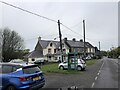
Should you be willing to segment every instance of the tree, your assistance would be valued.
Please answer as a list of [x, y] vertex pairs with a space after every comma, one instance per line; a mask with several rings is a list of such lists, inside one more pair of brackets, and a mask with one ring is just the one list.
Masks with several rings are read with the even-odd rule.
[[110, 49], [112, 50], [108, 52], [108, 56], [111, 58], [118, 58], [118, 57], [120, 54], [120, 47], [112, 49]]
[[11, 60], [12, 59], [19, 58], [18, 54], [21, 49], [22, 51], [24, 47], [23, 40], [19, 34], [18, 36], [18, 33], [14, 31], [12, 31], [8, 28], [4, 28], [2, 32], [2, 41], [3, 39], [2, 46], [2, 52], [3, 62], [7, 62]]
[[101, 51], [100, 50], [101, 56], [107, 56], [107, 52], [105, 51]]

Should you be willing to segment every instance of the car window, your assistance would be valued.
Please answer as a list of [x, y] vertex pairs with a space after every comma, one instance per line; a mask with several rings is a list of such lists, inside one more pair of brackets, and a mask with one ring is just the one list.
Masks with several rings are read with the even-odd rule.
[[23, 68], [23, 73], [27, 74], [31, 74], [35, 73], [40, 72], [40, 68], [37, 66], [33, 66], [31, 67]]
[[13, 67], [13, 72], [17, 70], [17, 68], [15, 67]]
[[7, 73], [11, 73], [12, 71], [12, 66], [8, 66], [4, 65], [6, 66], [2, 66], [2, 73], [7, 74]]
[[66, 63], [68, 62], [64, 62], [62, 63]]
[[79, 60], [82, 62], [80, 63], [85, 63], [85, 61], [83, 60]]

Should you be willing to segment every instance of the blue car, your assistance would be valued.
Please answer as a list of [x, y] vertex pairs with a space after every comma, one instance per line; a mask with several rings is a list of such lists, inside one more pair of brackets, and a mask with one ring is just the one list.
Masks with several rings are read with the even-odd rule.
[[34, 90], [41, 88], [45, 85], [45, 78], [42, 72], [38, 66], [36, 65], [23, 64], [11, 63], [0, 63], [0, 88], [3, 90], [31, 90], [36, 89]]

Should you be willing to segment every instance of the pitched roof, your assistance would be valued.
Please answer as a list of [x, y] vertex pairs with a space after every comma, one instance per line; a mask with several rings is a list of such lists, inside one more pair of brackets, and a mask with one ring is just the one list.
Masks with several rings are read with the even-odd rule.
[[59, 49], [60, 43], [59, 41], [58, 41], [52, 41], [52, 44], [53, 42], [57, 49], [58, 47]]
[[86, 42], [86, 46], [89, 47], [94, 48], [94, 46], [88, 42]]
[[[67, 40], [66, 43], [68, 46], [76, 48], [83, 48], [84, 46], [84, 42], [79, 41]], [[43, 49], [45, 49], [51, 41], [55, 46], [57, 48], [61, 47], [60, 46], [60, 42], [58, 41], [44, 40], [39, 40], [39, 42]], [[88, 42], [85, 42], [85, 47], [89, 47], [93, 48], [94, 46]]]
[[45, 40], [39, 40], [39, 42], [43, 49], [44, 48], [45, 49], [48, 45], [51, 41], [56, 47], [57, 48], [59, 48], [60, 44], [59, 41], [55, 41]]
[[42, 48], [46, 48], [51, 41], [43, 40], [39, 40], [39, 42], [42, 47]]
[[[79, 41], [67, 40], [66, 43], [68, 45], [71, 47], [76, 48], [83, 48], [84, 46], [84, 42]], [[85, 42], [85, 47], [89, 47], [94, 48], [94, 46], [88, 42]]]
[[66, 43], [67, 41], [67, 45], [68, 43], [70, 47], [76, 47], [77, 48], [84, 47], [84, 43], [79, 41], [77, 41], [67, 40]]
[[28, 56], [28, 58], [38, 58], [43, 57], [43, 54], [39, 51], [35, 51], [35, 50], [31, 52]]

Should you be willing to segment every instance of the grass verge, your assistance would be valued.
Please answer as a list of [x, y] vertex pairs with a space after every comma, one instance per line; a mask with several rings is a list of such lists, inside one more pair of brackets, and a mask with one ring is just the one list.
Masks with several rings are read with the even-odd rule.
[[89, 66], [95, 64], [97, 60], [95, 59], [91, 60], [86, 61], [87, 66]]
[[[52, 73], [67, 74], [82, 74], [83, 72], [84, 71], [71, 70], [62, 70], [58, 69], [58, 63], [52, 63], [50, 64], [49, 64], [41, 66], [41, 69], [45, 74]], [[87, 65], [88, 66], [92, 65], [96, 63], [96, 60], [88, 60], [90, 61], [86, 61]]]

